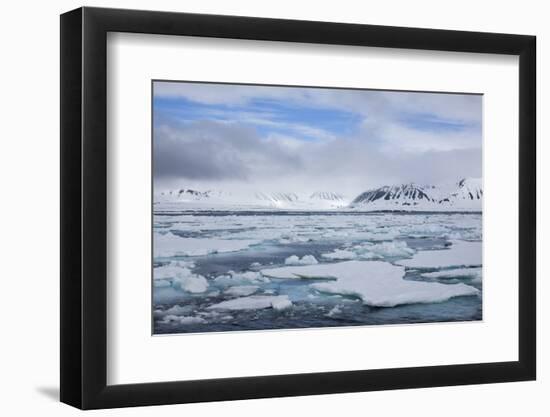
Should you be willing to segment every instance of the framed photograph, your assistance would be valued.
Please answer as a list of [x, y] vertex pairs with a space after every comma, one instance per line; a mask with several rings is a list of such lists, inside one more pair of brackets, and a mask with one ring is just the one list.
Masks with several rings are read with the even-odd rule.
[[91, 8], [81, 8], [61, 15], [61, 401], [85, 409], [534, 380], [536, 373], [535, 37], [529, 36], [228, 16]]

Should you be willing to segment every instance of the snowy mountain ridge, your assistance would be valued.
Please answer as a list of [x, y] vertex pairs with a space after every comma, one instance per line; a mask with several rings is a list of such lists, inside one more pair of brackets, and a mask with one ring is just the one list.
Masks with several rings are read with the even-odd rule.
[[366, 191], [355, 198], [350, 204], [350, 208], [372, 210], [448, 210], [480, 211], [482, 207], [483, 190], [481, 178], [464, 178], [454, 184], [446, 187], [429, 185], [418, 185], [413, 183], [381, 187]]
[[201, 190], [186, 188], [163, 191], [155, 194], [155, 204], [169, 209], [212, 210], [277, 209], [282, 210], [333, 210], [338, 209], [358, 211], [378, 211], [382, 210], [401, 211], [481, 211], [483, 196], [482, 182], [480, 178], [464, 178], [448, 186], [422, 185], [411, 183], [387, 185], [364, 191], [354, 198], [350, 198], [338, 192], [328, 190], [303, 193], [284, 191], [277, 192], [255, 191]]

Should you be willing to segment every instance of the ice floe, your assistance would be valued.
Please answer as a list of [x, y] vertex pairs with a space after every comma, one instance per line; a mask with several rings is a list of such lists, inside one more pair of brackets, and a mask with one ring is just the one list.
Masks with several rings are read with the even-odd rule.
[[392, 257], [408, 257], [415, 253], [413, 249], [409, 247], [405, 241], [391, 241], [387, 242], [383, 242], [374, 244], [372, 243], [366, 242], [360, 245], [357, 245], [352, 248], [360, 257], [369, 259], [379, 257], [379, 258]]
[[226, 274], [218, 276], [213, 280], [215, 284], [222, 287], [226, 287], [242, 285], [261, 283], [266, 283], [270, 281], [269, 278], [266, 277], [260, 272], [251, 271], [239, 272], [230, 271]]
[[193, 307], [189, 306], [183, 306], [176, 304], [166, 310], [159, 312], [162, 315], [169, 315], [182, 316], [187, 314], [191, 312]]
[[366, 240], [375, 241], [389, 241], [394, 239], [399, 236], [399, 232], [396, 230], [378, 230], [380, 231], [369, 232], [365, 232], [361, 237]]
[[153, 282], [154, 287], [158, 288], [169, 287], [171, 286], [171, 281], [169, 280], [159, 279], [155, 279]]
[[160, 280], [170, 278], [174, 278], [183, 273], [187, 275], [187, 271], [188, 271], [195, 266], [193, 262], [177, 261], [173, 261], [165, 265], [155, 268], [154, 267], [153, 276], [155, 280]]
[[312, 255], [305, 255], [301, 258], [295, 255], [293, 255], [285, 259], [285, 264], [288, 265], [309, 265], [318, 264], [318, 262], [316, 258]]
[[479, 289], [462, 283], [450, 284], [404, 280], [405, 268], [380, 261], [347, 261], [337, 263], [275, 268], [261, 271], [266, 275], [276, 278], [289, 278], [332, 279], [331, 281], [311, 284], [312, 288], [323, 293], [354, 296], [360, 298], [366, 305], [381, 307], [391, 307], [402, 304], [443, 302], [453, 297], [479, 294]]
[[235, 286], [227, 288], [224, 292], [225, 294], [233, 296], [248, 296], [253, 294], [258, 291], [259, 287], [258, 286], [248, 285], [244, 285], [240, 286]]
[[251, 296], [238, 298], [221, 302], [208, 307], [209, 310], [253, 310], [271, 308], [278, 310], [282, 310], [291, 307], [292, 303], [287, 295], [271, 296], [264, 296], [258, 295], [256, 296]]
[[482, 242], [470, 242], [456, 240], [458, 241], [452, 241], [452, 245], [448, 249], [436, 250], [419, 251], [410, 259], [401, 260], [395, 263], [403, 266], [421, 268], [437, 268], [457, 266], [478, 266], [482, 265]]
[[455, 268], [457, 269], [452, 269], [433, 272], [422, 273], [421, 276], [431, 278], [450, 279], [460, 277], [468, 277], [472, 278], [476, 280], [480, 280], [482, 275], [482, 268]]
[[372, 259], [391, 257], [408, 257], [415, 253], [413, 249], [409, 247], [405, 241], [386, 241], [378, 243], [366, 242], [343, 249], [337, 249], [332, 252], [323, 254], [322, 257], [327, 259], [336, 260]]
[[161, 323], [170, 323], [186, 325], [197, 324], [202, 324], [206, 323], [206, 320], [200, 317], [188, 316], [167, 315], [162, 319]]
[[256, 240], [240, 240], [209, 238], [182, 238], [170, 232], [165, 234], [155, 234], [154, 243], [154, 257], [193, 256], [202, 256], [216, 253], [233, 252], [246, 249], [251, 246], [260, 243]]
[[182, 276], [174, 279], [173, 284], [174, 287], [179, 287], [183, 290], [190, 293], [202, 293], [207, 291], [209, 285], [207, 279], [200, 275], [191, 274], [187, 276]]
[[177, 261], [173, 261], [168, 264], [153, 269], [153, 284], [155, 288], [171, 287], [192, 293], [204, 293], [208, 288], [208, 282], [205, 277], [193, 273], [191, 269], [195, 265], [191, 262]]

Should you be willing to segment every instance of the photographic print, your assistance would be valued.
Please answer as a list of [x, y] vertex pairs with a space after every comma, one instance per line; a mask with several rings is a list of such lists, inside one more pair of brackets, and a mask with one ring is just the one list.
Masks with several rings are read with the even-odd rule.
[[447, 322], [482, 320], [482, 95], [477, 94], [234, 84], [153, 80], [152, 85], [153, 212], [152, 334], [168, 334]]

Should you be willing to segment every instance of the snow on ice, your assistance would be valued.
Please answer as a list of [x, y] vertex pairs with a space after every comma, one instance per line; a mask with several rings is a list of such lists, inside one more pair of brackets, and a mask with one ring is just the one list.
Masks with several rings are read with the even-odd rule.
[[310, 255], [305, 255], [301, 258], [295, 255], [293, 255], [285, 259], [285, 264], [288, 265], [310, 265], [317, 264], [318, 262], [316, 258], [314, 256]]
[[257, 286], [247, 285], [244, 285], [240, 286], [235, 286], [227, 288], [224, 292], [226, 294], [232, 296], [248, 296], [253, 294], [258, 291], [259, 287]]
[[265, 275], [276, 278], [291, 278], [330, 279], [334, 281], [310, 284], [312, 288], [323, 293], [346, 295], [358, 297], [367, 305], [381, 307], [392, 307], [403, 304], [443, 302], [453, 297], [479, 294], [479, 290], [474, 287], [461, 283], [455, 284], [446, 284], [406, 280], [403, 279], [405, 272], [403, 267], [380, 261], [349, 261], [338, 263], [276, 268], [262, 271]]
[[482, 265], [482, 242], [452, 241], [452, 245], [448, 249], [421, 251], [415, 254], [412, 258], [398, 261], [397, 264], [408, 267], [419, 268], [437, 268], [457, 266], [478, 266]]
[[283, 310], [292, 306], [292, 303], [287, 295], [271, 296], [264, 296], [258, 295], [256, 296], [251, 296], [238, 298], [221, 302], [208, 307], [209, 310], [251, 310], [271, 308], [278, 310]]
[[156, 234], [154, 240], [154, 256], [157, 258], [162, 257], [185, 256], [202, 256], [215, 253], [232, 252], [246, 249], [251, 246], [260, 243], [256, 240], [238, 240], [207, 238], [182, 238], [170, 232], [165, 234]]

